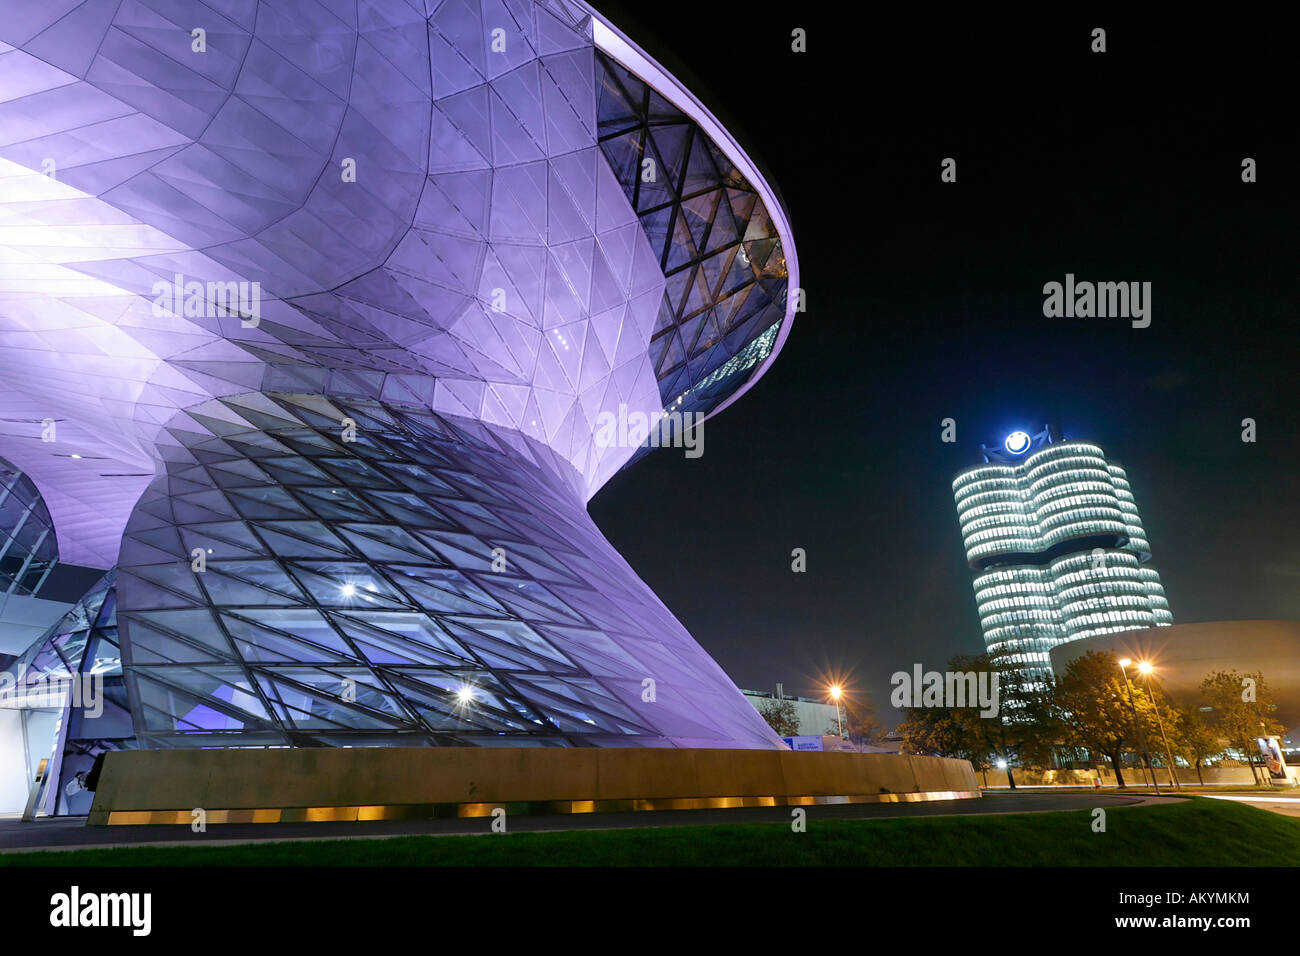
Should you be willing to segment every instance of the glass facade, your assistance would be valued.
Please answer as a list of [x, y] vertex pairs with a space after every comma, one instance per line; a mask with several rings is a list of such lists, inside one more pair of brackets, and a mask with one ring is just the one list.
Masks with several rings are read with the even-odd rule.
[[[774, 739], [749, 711], [732, 712], [744, 698], [611, 547], [588, 517], [571, 467], [539, 442], [518, 449], [510, 435], [482, 423], [457, 422], [415, 408], [305, 396], [260, 394], [228, 399], [193, 414], [243, 418], [217, 436], [185, 436], [186, 453], [149, 487], [126, 531], [116, 585], [126, 678], [140, 744], [153, 747], [259, 745], [766, 746]], [[348, 420], [357, 423], [354, 441], [341, 440]]]
[[962, 471], [952, 483], [968, 563], [975, 573], [974, 590], [987, 651], [1022, 669], [1031, 680], [1050, 672], [1049, 650], [1057, 645], [1098, 634], [1173, 624], [1157, 571], [1144, 563], [1150, 558], [1150, 549], [1125, 471], [1106, 459], [1100, 446], [1082, 441], [1047, 443], [1018, 463], [987, 462]]
[[667, 411], [709, 412], [744, 382], [748, 371], [769, 354], [786, 311], [787, 267], [780, 235], [762, 198], [721, 149], [691, 119], [610, 57], [599, 53], [600, 80], [598, 106], [599, 140], [604, 154], [637, 214], [666, 278], [665, 289], [653, 329], [649, 352]]
[[0, 458], [0, 594], [32, 595], [39, 590], [58, 560], [58, 545], [49, 511], [32, 480], [6, 461]]

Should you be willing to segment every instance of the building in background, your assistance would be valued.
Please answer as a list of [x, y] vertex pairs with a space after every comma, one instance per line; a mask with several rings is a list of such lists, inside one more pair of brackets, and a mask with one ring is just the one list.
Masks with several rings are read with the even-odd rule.
[[834, 704], [810, 698], [791, 696], [784, 693], [780, 684], [775, 692], [768, 692], [744, 689], [742, 693], [760, 713], [765, 706], [781, 701], [788, 702], [793, 707], [798, 726], [797, 735], [806, 736], [838, 735], [838, 722], [837, 709]]
[[981, 446], [984, 462], [960, 472], [952, 483], [953, 492], [987, 652], [1023, 672], [1031, 684], [1052, 672], [1049, 653], [1059, 645], [1101, 634], [1173, 624], [1158, 572], [1147, 563], [1152, 554], [1124, 468], [1108, 460], [1099, 445], [1083, 441], [1065, 441], [1054, 427], [1046, 426], [1036, 434], [1014, 431], [998, 446]]
[[22, 675], [0, 706], [23, 710], [35, 684], [78, 677], [106, 682], [102, 714], [63, 713], [40, 746], [53, 758], [43, 811], [84, 813], [90, 799], [79, 783], [99, 752], [125, 747], [406, 746], [606, 746], [778, 748], [782, 745], [729, 679], [597, 530], [585, 504], [647, 445], [637, 419], [716, 413], [741, 396], [770, 366], [791, 328], [799, 273], [786, 212], [754, 162], [700, 101], [607, 20], [580, 0], [528, 0], [502, 5], [374, 0], [358, 18], [313, 1], [182, 6], [145, 4], [13, 4], [0, 23], [0, 200], [9, 235], [1, 250], [0, 452], [27, 481], [9, 527], [9, 590], [31, 591], [59, 560], [98, 571], [11, 665]]
[[1101, 634], [1057, 647], [1050, 653], [1054, 671], [1060, 674], [1075, 659], [1090, 652], [1110, 652], [1117, 657], [1152, 664], [1151, 676], [1173, 699], [1190, 706], [1204, 706], [1200, 682], [1215, 672], [1261, 673], [1276, 709], [1274, 717], [1288, 729], [1282, 743], [1295, 755], [1300, 744], [1300, 621], [1241, 620], [1186, 623], [1165, 627]]

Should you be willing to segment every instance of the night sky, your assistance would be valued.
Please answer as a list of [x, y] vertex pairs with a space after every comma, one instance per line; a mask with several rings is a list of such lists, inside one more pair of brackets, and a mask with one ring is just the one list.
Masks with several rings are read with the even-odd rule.
[[[1069, 438], [1094, 440], [1127, 469], [1176, 623], [1229, 619], [1300, 618], [1300, 535], [1297, 203], [1292, 27], [1260, 13], [1180, 24], [1113, 15], [951, 18], [925, 7], [909, 22], [836, 5], [600, 3], [596, 6], [698, 94], [764, 168], [789, 208], [808, 303], [777, 360], [748, 394], [705, 426], [704, 456], [690, 461], [674, 450], [658, 451], [611, 480], [590, 505], [596, 523], [692, 633], [740, 686], [817, 696], [822, 675], [842, 673], [886, 710], [889, 673], [983, 648], [949, 484], [956, 472], [979, 461], [979, 444], [1055, 419]], [[1136, 330], [1124, 318], [1044, 318], [1042, 286], [1069, 273], [1081, 280], [1152, 282], [1152, 325]], [[1108, 53], [1090, 53], [1091, 29], [1106, 27]], [[792, 28], [808, 30], [808, 53], [790, 52]], [[957, 159], [957, 183], [940, 183], [942, 158]], [[1259, 182], [1242, 184], [1241, 160], [1257, 159]], [[940, 443], [940, 420], [956, 419], [957, 443]], [[807, 574], [789, 568], [794, 547], [808, 551]], [[1257, 419], [1258, 442], [1240, 441], [1244, 417]]]

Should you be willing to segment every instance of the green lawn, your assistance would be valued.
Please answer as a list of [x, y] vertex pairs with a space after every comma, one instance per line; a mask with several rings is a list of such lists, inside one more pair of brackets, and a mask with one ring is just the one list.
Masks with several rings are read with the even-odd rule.
[[810, 808], [806, 833], [793, 833], [787, 823], [770, 823], [496, 835], [432, 836], [246, 844], [222, 847], [153, 847], [0, 854], [0, 866], [586, 866], [591, 865], [684, 866], [865, 865], [1177, 866], [1300, 865], [1300, 821], [1237, 803], [1194, 798], [1183, 803], [1107, 809], [1105, 833], [1094, 833], [1090, 811], [846, 821], [817, 819], [816, 808]]

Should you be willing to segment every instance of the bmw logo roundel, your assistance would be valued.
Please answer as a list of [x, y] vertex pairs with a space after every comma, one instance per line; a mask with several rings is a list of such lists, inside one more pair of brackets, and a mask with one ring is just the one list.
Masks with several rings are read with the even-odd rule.
[[1004, 445], [1008, 452], [1016, 455], [1024, 453], [1029, 448], [1031, 441], [1030, 437], [1025, 431], [1015, 431], [1006, 437]]

